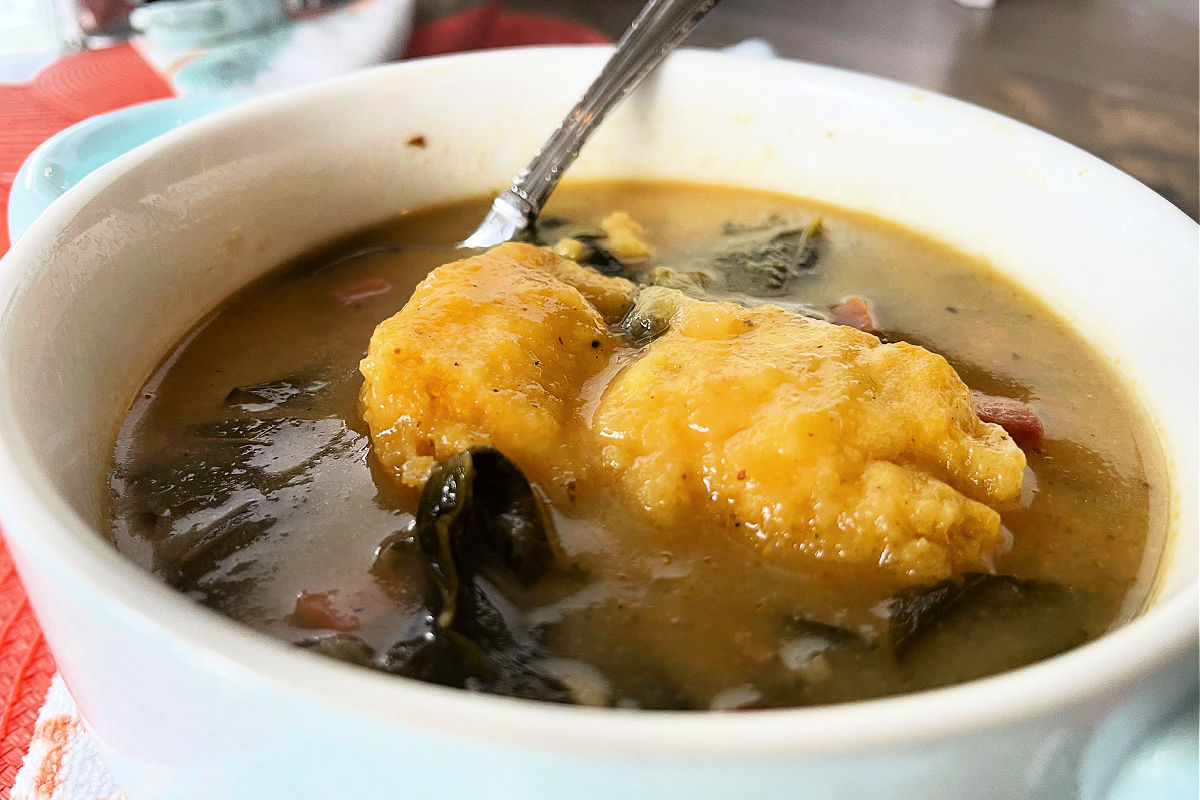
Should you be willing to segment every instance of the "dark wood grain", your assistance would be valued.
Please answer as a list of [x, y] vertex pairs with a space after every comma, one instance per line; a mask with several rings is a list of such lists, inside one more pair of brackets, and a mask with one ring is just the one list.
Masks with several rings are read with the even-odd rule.
[[[695, 32], [688, 45], [725, 46], [754, 36], [766, 39], [782, 55], [876, 74], [954, 96], [1016, 118], [1082, 147], [1146, 183], [1192, 217], [1200, 216], [1200, 56], [1198, 6], [1194, 0], [999, 0], [993, 10], [966, 9], [949, 0], [725, 0]], [[508, 0], [505, 7], [569, 17], [593, 25], [616, 38], [632, 18], [643, 0]]]

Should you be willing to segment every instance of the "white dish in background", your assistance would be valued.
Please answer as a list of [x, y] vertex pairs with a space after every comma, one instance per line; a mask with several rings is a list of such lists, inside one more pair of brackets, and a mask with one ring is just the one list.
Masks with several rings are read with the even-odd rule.
[[[608, 53], [602, 48], [546, 48], [463, 55], [390, 66], [249, 103], [168, 133], [96, 171], [51, 206], [9, 252], [0, 269], [0, 514], [11, 549], [61, 671], [130, 798], [612, 798], [855, 798], [1102, 797], [1129, 748], [1195, 696], [1197, 678], [1197, 226], [1146, 187], [1070, 145], [981, 109], [893, 83], [817, 66], [683, 51], [607, 122], [572, 170], [572, 176], [676, 179], [786, 191], [878, 214], [985, 258], [1059, 308], [1114, 359], [1160, 427], [1173, 482], [1172, 535], [1153, 609], [1103, 638], [1040, 664], [959, 686], [876, 701], [745, 714], [679, 714], [570, 708], [470, 694], [387, 676], [306, 654], [198, 607], [124, 560], [95, 531], [114, 432], [136, 390], [180, 335], [236, 288], [295, 254], [407, 208], [492, 192], [516, 171], [591, 79]], [[429, 142], [423, 150], [402, 144], [419, 133]]]

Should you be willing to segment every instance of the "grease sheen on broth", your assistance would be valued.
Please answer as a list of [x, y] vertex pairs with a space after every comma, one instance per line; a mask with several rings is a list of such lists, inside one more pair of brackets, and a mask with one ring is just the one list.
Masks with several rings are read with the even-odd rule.
[[[562, 186], [546, 212], [591, 225], [611, 209], [624, 209], [645, 226], [658, 263], [682, 268], [720, 240], [725, 222], [753, 225], [773, 215], [802, 221], [821, 216], [823, 232], [817, 267], [796, 284], [798, 299], [820, 308], [857, 294], [872, 299], [886, 337], [923, 345], [947, 358], [971, 389], [1030, 401], [1047, 427], [1041, 452], [1030, 452], [1022, 500], [1000, 515], [1014, 543], [994, 564], [1000, 574], [1066, 587], [1070, 614], [1040, 597], [1012, 596], [994, 586], [946, 617], [901, 656], [879, 644], [887, 637], [886, 603], [898, 589], [867, 570], [792, 572], [772, 566], [738, 543], [681, 530], [650, 545], [623, 525], [620, 508], [586, 520], [552, 509], [562, 559], [576, 565], [528, 588], [497, 582], [508, 613], [541, 632], [552, 670], [573, 676], [577, 700], [646, 707], [689, 708], [795, 705], [861, 698], [943, 685], [1026, 663], [1098, 636], [1143, 603], [1164, 536], [1165, 474], [1154, 432], [1111, 365], [1058, 316], [977, 260], [878, 219], [782, 195], [659, 183], [599, 183]], [[411, 528], [417, 496], [380, 474], [357, 411], [358, 362], [376, 324], [396, 311], [430, 269], [459, 257], [450, 246], [390, 247], [398, 243], [457, 242], [481, 217], [485, 200], [414, 212], [314, 254], [260, 280], [222, 305], [172, 352], [135, 401], [117, 442], [112, 485], [112, 531], [119, 549], [201, 602], [271, 635], [297, 642], [315, 634], [290, 622], [298, 593], [334, 591], [358, 621], [357, 635], [378, 651], [418, 629], [424, 603], [418, 575], [409, 586], [375, 580], [370, 571], [381, 541]], [[231, 390], [287, 377], [294, 393], [281, 399], [231, 394]]]

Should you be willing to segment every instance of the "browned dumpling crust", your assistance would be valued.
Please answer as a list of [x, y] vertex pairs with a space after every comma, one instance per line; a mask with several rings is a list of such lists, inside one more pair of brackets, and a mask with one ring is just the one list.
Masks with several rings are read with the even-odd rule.
[[669, 321], [666, 332], [640, 349], [629, 346], [612, 328], [634, 303], [635, 285], [578, 266], [545, 249], [509, 243], [480, 256], [439, 267], [420, 285], [405, 308], [377, 328], [363, 363], [362, 407], [379, 460], [404, 484], [421, 485], [434, 462], [470, 446], [491, 444], [515, 460], [561, 509], [614, 502], [647, 531], [694, 528], [697, 535], [728, 535], [744, 541], [781, 566], [800, 570], [827, 565], [875, 567], [904, 582], [926, 581], [983, 569], [1008, 545], [996, 508], [1019, 498], [1026, 458], [1000, 427], [977, 420], [969, 391], [943, 357], [910, 344], [884, 344], [870, 334], [764, 306], [755, 308], [691, 299], [674, 290], [652, 287], [638, 292], [637, 305]]

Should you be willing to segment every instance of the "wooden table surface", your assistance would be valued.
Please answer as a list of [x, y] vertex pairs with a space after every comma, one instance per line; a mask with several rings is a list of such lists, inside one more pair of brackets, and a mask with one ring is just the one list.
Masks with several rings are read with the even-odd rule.
[[[949, 0], [724, 0], [694, 32], [687, 44], [719, 47], [757, 36], [769, 41], [781, 55], [851, 69], [898, 80], [966, 100], [1028, 123], [1083, 148], [1146, 183], [1195, 219], [1200, 215], [1200, 53], [1197, 0], [999, 0], [991, 11], [965, 8]], [[616, 38], [624, 29], [644, 0], [505, 0], [507, 8], [557, 14], [590, 24]]]

